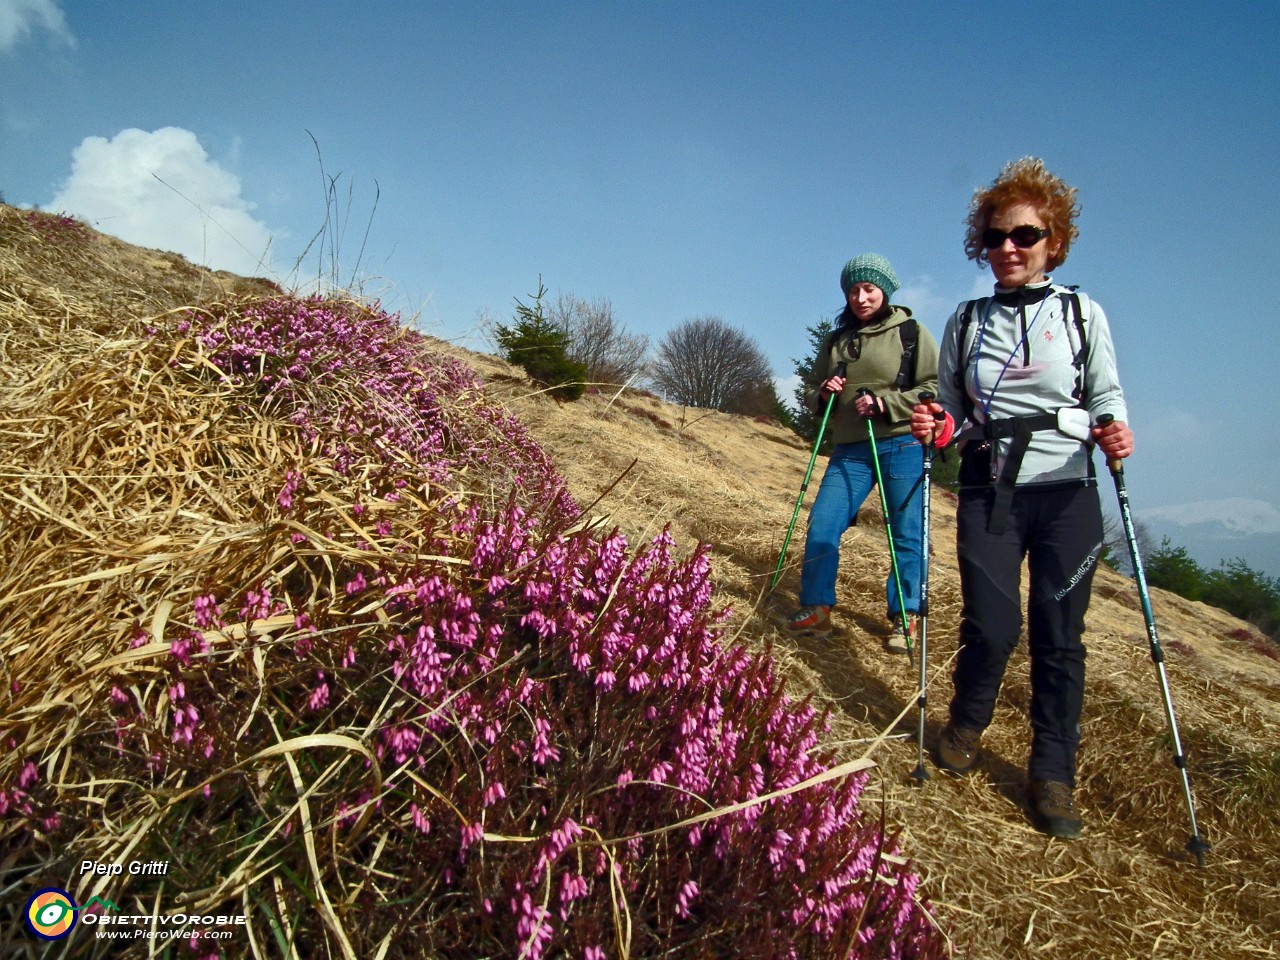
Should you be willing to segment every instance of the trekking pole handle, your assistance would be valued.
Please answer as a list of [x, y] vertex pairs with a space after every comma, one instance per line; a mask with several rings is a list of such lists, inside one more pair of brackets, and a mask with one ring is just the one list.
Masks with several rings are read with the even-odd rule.
[[[919, 396], [920, 402], [926, 405], [932, 404], [936, 400], [936, 396], [932, 392], [924, 391]], [[938, 411], [933, 414], [935, 419], [940, 422], [945, 419], [945, 415], [942, 411]]]
[[[856, 396], [860, 398], [866, 396], [874, 396], [874, 392], [868, 388], [862, 387], [857, 391]], [[864, 418], [870, 423], [872, 416], [868, 415]]]
[[[832, 377], [839, 377], [843, 380], [846, 376], [847, 361], [841, 361], [836, 367], [832, 374]], [[827, 402], [830, 409], [834, 409], [834, 406], [837, 401], [839, 394], [832, 392], [828, 398]]]
[[[1110, 471], [1115, 475], [1119, 475], [1123, 469], [1123, 464], [1121, 459], [1108, 459], [1107, 464]], [[1110, 414], [1102, 414], [1097, 418], [1096, 425], [1100, 427], [1104, 427], [1114, 422], [1114, 415]]]
[[[934, 393], [927, 391], [919, 393], [919, 400], [922, 404], [929, 405], [935, 401], [936, 397]], [[936, 423], [941, 424], [945, 421], [945, 412], [938, 411], [933, 414]], [[929, 443], [931, 447], [935, 446], [937, 441], [937, 430], [935, 429], [931, 435]]]

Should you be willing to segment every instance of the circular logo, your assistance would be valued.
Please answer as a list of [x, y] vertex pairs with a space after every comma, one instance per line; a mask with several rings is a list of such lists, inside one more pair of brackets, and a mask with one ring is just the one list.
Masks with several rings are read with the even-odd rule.
[[64, 891], [58, 888], [46, 888], [35, 893], [28, 902], [25, 914], [27, 925], [36, 936], [46, 940], [57, 940], [67, 935], [75, 925], [77, 907], [73, 899]]

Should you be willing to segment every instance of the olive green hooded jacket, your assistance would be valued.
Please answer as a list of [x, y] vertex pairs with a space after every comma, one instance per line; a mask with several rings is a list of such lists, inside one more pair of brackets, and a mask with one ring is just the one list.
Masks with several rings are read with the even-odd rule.
[[915, 361], [915, 382], [901, 391], [894, 385], [901, 366], [903, 346], [899, 328], [912, 314], [908, 308], [892, 305], [887, 316], [875, 319], [865, 326], [849, 325], [838, 326], [824, 341], [819, 350], [806, 386], [805, 399], [811, 410], [822, 414], [821, 385], [832, 376], [840, 362], [846, 362], [846, 382], [828, 421], [827, 434], [837, 444], [868, 440], [866, 421], [854, 410], [854, 399], [861, 388], [869, 389], [884, 401], [886, 413], [870, 418], [876, 439], [910, 433], [911, 408], [918, 403], [921, 392], [938, 393], [937, 371], [939, 352], [937, 342], [923, 325], [918, 323], [918, 339]]

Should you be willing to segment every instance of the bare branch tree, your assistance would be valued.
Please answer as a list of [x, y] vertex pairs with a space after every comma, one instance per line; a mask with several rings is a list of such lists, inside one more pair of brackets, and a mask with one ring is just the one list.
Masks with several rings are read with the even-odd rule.
[[770, 365], [758, 345], [743, 331], [729, 326], [722, 318], [709, 315], [686, 320], [668, 333], [660, 343], [650, 373], [656, 390], [675, 403], [749, 415], [774, 415], [777, 399]]
[[649, 345], [648, 338], [642, 335], [627, 334], [624, 326], [617, 321], [610, 300], [598, 297], [588, 301], [569, 293], [561, 293], [548, 312], [548, 319], [566, 334], [566, 352], [571, 359], [586, 366], [588, 380], [597, 383], [624, 383], [643, 370]]
[[[1128, 542], [1122, 519], [1118, 514], [1104, 512], [1104, 540], [1103, 561], [1131, 578], [1134, 574]], [[1139, 552], [1144, 561], [1155, 552], [1154, 537], [1146, 523], [1136, 518], [1132, 518], [1135, 538], [1138, 544]]]

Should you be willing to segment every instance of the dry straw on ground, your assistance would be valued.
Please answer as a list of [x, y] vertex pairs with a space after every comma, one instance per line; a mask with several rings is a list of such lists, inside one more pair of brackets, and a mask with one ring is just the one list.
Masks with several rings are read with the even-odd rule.
[[[867, 802], [881, 795], [908, 854], [925, 874], [923, 890], [960, 949], [976, 957], [1068, 958], [1175, 957], [1251, 958], [1280, 956], [1280, 751], [1280, 666], [1249, 628], [1218, 611], [1155, 591], [1155, 601], [1202, 831], [1213, 846], [1203, 870], [1183, 851], [1189, 825], [1166, 737], [1165, 720], [1132, 583], [1102, 570], [1088, 621], [1089, 674], [1081, 768], [1085, 837], [1077, 843], [1052, 842], [1031, 829], [1025, 796], [1027, 663], [1021, 654], [1012, 662], [980, 773], [957, 781], [935, 772], [921, 788], [909, 781], [917, 756], [912, 738], [887, 742]], [[261, 520], [251, 504], [270, 501], [285, 479], [260, 464], [261, 451], [294, 443], [287, 430], [265, 416], [237, 425], [243, 443], [222, 435], [217, 450], [246, 452], [244, 464], [212, 464], [202, 397], [184, 390], [163, 370], [132, 363], [147, 317], [234, 294], [272, 291], [269, 284], [201, 271], [175, 255], [140, 250], [95, 234], [92, 248], [41, 229], [24, 213], [0, 206], [0, 579], [0, 728], [55, 714], [71, 739], [84, 698], [107, 695], [97, 678], [110, 659], [127, 651], [137, 597], [162, 587], [173, 598], [196, 595], [200, 570], [235, 568], [247, 583], [272, 559], [253, 555]], [[721, 601], [735, 608], [727, 630], [754, 645], [772, 647], [798, 691], [833, 707], [832, 736], [853, 758], [915, 700], [915, 670], [880, 648], [887, 551], [874, 503], [846, 536], [839, 587], [840, 633], [826, 641], [794, 641], [780, 633], [776, 605], [794, 601], [794, 564], [772, 599], [763, 597], [807, 462], [807, 448], [777, 426], [669, 405], [637, 392], [602, 387], [575, 404], [557, 404], [500, 361], [439, 345], [465, 358], [550, 453], [578, 498], [636, 537], [670, 523], [680, 546], [711, 542]], [[943, 491], [934, 496], [929, 743], [944, 719], [959, 600], [954, 556], [954, 507]], [[137, 410], [138, 384], [118, 377], [123, 368], [148, 379], [148, 410]], [[165, 628], [163, 607], [146, 626], [159, 639]], [[914, 734], [914, 709], [896, 732]], [[165, 454], [138, 460], [140, 448]], [[180, 565], [186, 582], [167, 579]]]

